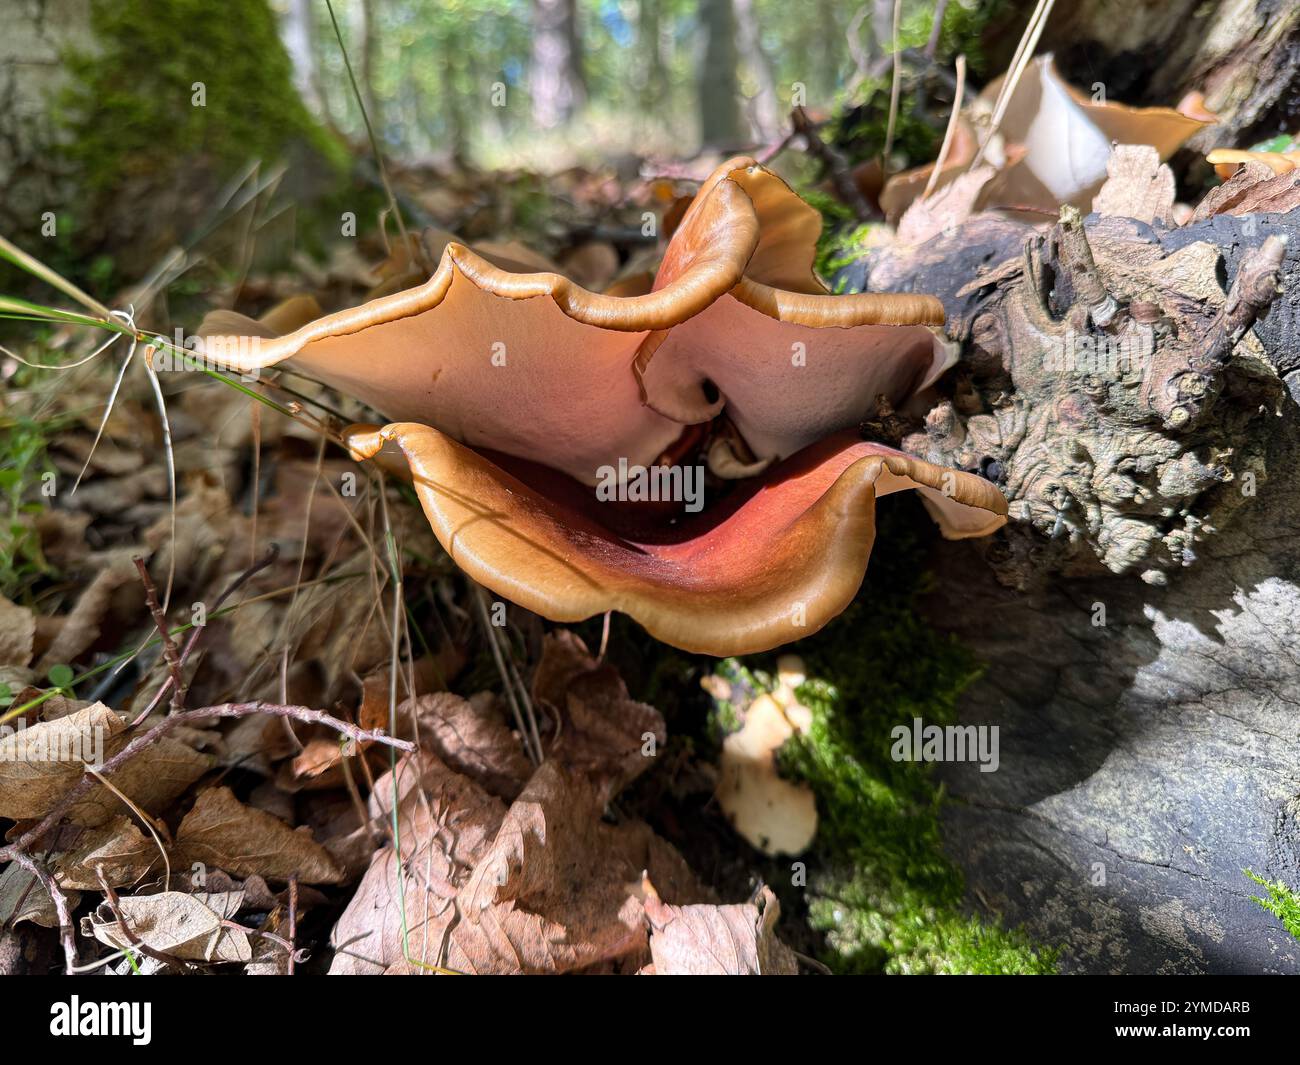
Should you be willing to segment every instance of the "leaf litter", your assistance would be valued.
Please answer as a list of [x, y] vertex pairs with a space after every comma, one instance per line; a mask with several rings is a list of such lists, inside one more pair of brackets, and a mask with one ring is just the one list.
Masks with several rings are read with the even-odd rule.
[[[0, 599], [0, 923], [24, 934], [58, 937], [66, 966], [110, 973], [562, 973], [789, 972], [795, 965], [775, 934], [779, 905], [757, 885], [750, 901], [720, 906], [713, 868], [692, 866], [652, 823], [625, 806], [629, 790], [654, 767], [658, 788], [682, 783], [705, 805], [713, 776], [706, 762], [685, 770], [661, 712], [632, 695], [622, 674], [577, 635], [510, 606], [508, 625], [477, 622], [482, 601], [438, 545], [412, 497], [326, 440], [363, 409], [309, 381], [278, 372], [230, 389], [201, 374], [159, 374], [166, 424], [148, 382], [130, 369], [104, 412], [118, 364], [88, 360], [50, 383], [35, 377], [25, 402], [65, 427], [45, 441], [56, 493], [22, 519], [40, 553], [40, 569]], [[580, 170], [560, 177], [575, 217], [513, 241], [475, 238], [483, 253], [518, 258], [537, 254], [593, 287], [636, 282], [655, 259], [635, 238], [643, 209], [670, 206], [683, 188], [674, 182], [632, 183]], [[228, 297], [240, 309], [294, 315], [305, 286], [326, 306], [409, 285], [415, 265], [398, 250], [376, 271], [373, 245], [315, 262], [299, 257], [286, 273], [251, 277]], [[489, 193], [475, 180], [446, 179], [429, 202], [456, 227], [473, 229], [486, 197], [508, 202], [518, 176], [497, 176]], [[566, 224], [591, 233], [593, 217], [633, 237], [631, 247], [599, 239], [555, 240]], [[403, 608], [394, 615], [389, 542], [402, 562]], [[47, 345], [76, 351], [78, 327], [59, 325]], [[163, 610], [167, 649], [148, 606], [150, 585]], [[451, 237], [429, 230], [422, 238], [431, 252]], [[259, 397], [293, 416], [263, 411]]]

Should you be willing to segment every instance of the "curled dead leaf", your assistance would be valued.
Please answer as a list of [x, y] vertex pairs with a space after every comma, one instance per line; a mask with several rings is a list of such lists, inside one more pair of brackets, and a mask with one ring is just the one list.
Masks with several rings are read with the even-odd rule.
[[647, 891], [645, 910], [651, 930], [650, 945], [655, 975], [795, 975], [798, 969], [796, 955], [776, 937], [775, 927], [780, 911], [779, 902], [765, 885], [754, 902], [737, 905], [704, 905], [672, 906], [664, 904], [650, 887]]
[[41, 722], [16, 730], [6, 726], [0, 734], [0, 816], [16, 820], [43, 816], [82, 778], [85, 764], [98, 765], [104, 761], [110, 740], [125, 727], [120, 717], [101, 702], [55, 721]]
[[156, 863], [161, 864], [162, 856], [155, 841], [143, 834], [130, 817], [120, 814], [99, 826], [82, 830], [76, 842], [71, 848], [56, 855], [51, 863], [51, 873], [61, 888], [102, 891], [101, 875], [112, 888], [135, 884], [145, 876]]
[[157, 952], [183, 960], [211, 962], [247, 962], [253, 957], [248, 935], [241, 930], [223, 925], [223, 918], [207, 906], [196, 896], [174, 891], [167, 891], [156, 894], [119, 897], [118, 908], [132, 936], [127, 935], [109, 903], [101, 903], [92, 914], [82, 919], [82, 934], [93, 937], [113, 949], [128, 949], [134, 945], [131, 938]]
[[270, 880], [286, 880], [294, 874], [304, 883], [326, 884], [343, 882], [344, 873], [329, 853], [313, 839], [309, 830], [291, 828], [274, 816], [240, 803], [228, 787], [206, 789], [182, 821], [176, 836], [177, 859], [182, 865], [196, 862], [240, 876], [258, 875]]

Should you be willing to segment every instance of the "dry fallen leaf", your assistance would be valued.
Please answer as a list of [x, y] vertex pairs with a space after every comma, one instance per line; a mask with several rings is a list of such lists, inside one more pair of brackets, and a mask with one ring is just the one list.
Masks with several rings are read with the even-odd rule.
[[406, 948], [411, 957], [429, 966], [442, 963], [447, 933], [458, 917], [453, 901], [473, 865], [492, 843], [507, 808], [473, 781], [449, 768], [435, 754], [425, 751], [401, 760], [395, 770], [377, 781], [370, 800], [371, 814], [390, 820], [396, 783], [399, 833], [406, 877], [401, 885], [393, 846], [375, 852], [369, 867], [330, 938], [336, 952], [330, 974], [369, 974], [419, 970], [404, 960], [402, 900], [404, 895], [408, 931]]
[[[241, 930], [223, 926], [221, 917], [195, 896], [168, 890], [159, 894], [122, 897], [118, 899], [118, 908], [131, 933], [138, 942], [158, 952], [184, 960], [218, 962], [247, 962], [253, 957], [248, 935]], [[109, 904], [105, 901], [89, 916], [82, 919], [82, 934], [93, 937], [113, 949], [126, 949], [133, 946]]]
[[119, 588], [139, 578], [129, 557], [124, 556], [114, 558], [108, 566], [98, 572], [89, 585], [81, 594], [73, 610], [68, 614], [56, 635], [36, 666], [38, 672], [45, 672], [53, 665], [72, 662], [98, 639], [103, 621], [112, 604], [113, 598]]
[[85, 764], [100, 764], [107, 756], [110, 739], [125, 727], [119, 716], [101, 702], [75, 713], [49, 722], [40, 722], [0, 738], [0, 816], [16, 820], [43, 816], [81, 779]]
[[270, 880], [286, 880], [294, 874], [304, 883], [340, 883], [344, 878], [343, 871], [325, 849], [313, 839], [308, 829], [294, 830], [274, 816], [241, 803], [228, 787], [215, 787], [203, 791], [177, 830], [176, 843], [179, 863], [186, 865], [196, 862], [240, 876], [258, 875]]
[[524, 786], [533, 768], [523, 752], [519, 739], [507, 724], [498, 704], [490, 697], [467, 700], [446, 691], [424, 696], [403, 705], [399, 712], [399, 721], [414, 711], [421, 744], [436, 753], [450, 767], [472, 778], [493, 794], [512, 800]]
[[[174, 801], [216, 763], [212, 756], [198, 752], [179, 740], [164, 736], [129, 759], [105, 779], [139, 806], [154, 816], [166, 812]], [[68, 808], [67, 819], [72, 823], [91, 827], [101, 825], [125, 810], [121, 798], [97, 783], [87, 796]], [[111, 755], [125, 739], [119, 736], [105, 750]]]
[[558, 731], [547, 752], [551, 758], [598, 783], [604, 801], [612, 797], [648, 768], [667, 737], [663, 718], [655, 708], [631, 699], [619, 674], [612, 666], [599, 664], [576, 634], [562, 630], [547, 634], [533, 683], [534, 699], [551, 705], [560, 720]]
[[83, 830], [73, 846], [55, 856], [51, 863], [51, 873], [62, 888], [102, 891], [100, 872], [111, 887], [118, 887], [134, 884], [147, 874], [155, 863], [161, 864], [162, 857], [156, 843], [141, 832], [130, 817], [120, 814], [100, 826]]
[[764, 887], [755, 902], [738, 905], [705, 905], [673, 906], [663, 903], [648, 885], [644, 907], [651, 928], [650, 947], [656, 975], [793, 975], [798, 972], [795, 954], [776, 937], [775, 926], [780, 912], [779, 903], [769, 888]]
[[1262, 162], [1251, 160], [1244, 163], [1224, 184], [1210, 190], [1197, 206], [1190, 221], [1199, 221], [1221, 214], [1240, 216], [1268, 213], [1286, 214], [1300, 204], [1300, 171], [1287, 171], [1279, 174]]
[[639, 959], [648, 948], [640, 895], [640, 873], [649, 866], [665, 868], [665, 874], [679, 883], [682, 895], [701, 894], [676, 851], [632, 825], [614, 826], [603, 823], [597, 791], [590, 782], [551, 761], [543, 764], [511, 807], [490, 849], [480, 858], [456, 902], [461, 918], [451, 932], [448, 964], [454, 969], [477, 974], [564, 973], [619, 959]]
[[[24, 922], [30, 922], [46, 928], [57, 928], [60, 922], [52, 900], [40, 882], [26, 869], [16, 863], [11, 863], [0, 874], [0, 926], [12, 926]], [[67, 893], [69, 908], [76, 908], [81, 898], [76, 891]]]
[[1175, 196], [1175, 184], [1172, 170], [1162, 163], [1158, 150], [1150, 145], [1130, 145], [1113, 146], [1107, 165], [1107, 180], [1093, 200], [1093, 210], [1102, 215], [1133, 218], [1148, 223], [1170, 224]]
[[36, 620], [32, 611], [0, 596], [0, 665], [26, 667], [32, 658], [36, 629]]

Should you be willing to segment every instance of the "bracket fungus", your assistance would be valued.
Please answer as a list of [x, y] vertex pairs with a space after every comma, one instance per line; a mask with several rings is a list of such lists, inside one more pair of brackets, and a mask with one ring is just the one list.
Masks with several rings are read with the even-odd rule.
[[[1112, 144], [1152, 145], [1163, 162], [1194, 135], [1214, 123], [1217, 117], [1205, 110], [1202, 98], [1187, 98], [1178, 109], [1133, 107], [1080, 91], [1060, 77], [1050, 54], [1030, 60], [1007, 95], [1005, 75], [990, 82], [958, 119], [952, 144], [931, 189], [936, 192], [984, 161], [994, 168], [979, 195], [978, 208], [1056, 212], [1063, 203], [1087, 209], [1106, 178]], [[879, 200], [888, 217], [895, 222], [929, 185], [934, 165], [927, 165], [895, 175], [885, 186]]]
[[[426, 283], [311, 322], [280, 337], [265, 337], [265, 326], [239, 328], [229, 312], [204, 325], [204, 354], [243, 371], [287, 364], [367, 404], [392, 422], [351, 426], [346, 435], [354, 456], [408, 469], [433, 530], [459, 567], [490, 590], [554, 621], [576, 621], [611, 610], [625, 611], [659, 639], [687, 650], [723, 655], [766, 650], [815, 631], [848, 604], [861, 582], [872, 546], [876, 497], [913, 487], [949, 538], [987, 535], [1005, 522], [1006, 502], [995, 486], [974, 474], [940, 467], [862, 438], [855, 430], [876, 412], [880, 397], [901, 410], [949, 366], [950, 349], [936, 333], [944, 314], [936, 298], [915, 294], [829, 295], [812, 269], [822, 219], [778, 177], [748, 158], [724, 163], [702, 186], [669, 241], [651, 291], [631, 297], [591, 292], [558, 273], [514, 273], [453, 242]], [[723, 437], [744, 453], [714, 464], [707, 506], [682, 506], [682, 486]]]

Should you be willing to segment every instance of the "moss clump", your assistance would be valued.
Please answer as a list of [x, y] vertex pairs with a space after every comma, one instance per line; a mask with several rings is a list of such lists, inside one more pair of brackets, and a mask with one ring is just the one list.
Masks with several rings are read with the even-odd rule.
[[1250, 870], [1244, 870], [1245, 875], [1257, 884], [1265, 888], [1267, 892], [1267, 897], [1252, 896], [1252, 900], [1280, 920], [1288, 933], [1300, 941], [1300, 894], [1290, 888], [1281, 881], [1269, 881]]
[[[283, 161], [291, 164], [279, 191], [294, 200], [298, 219], [318, 206], [328, 218], [326, 199], [340, 190], [347, 167], [347, 149], [314, 121], [294, 88], [291, 64], [278, 35], [276, 18], [266, 0], [135, 0], [90, 0], [90, 30], [96, 45], [90, 50], [70, 49], [63, 57], [68, 83], [51, 106], [61, 177], [56, 239], [43, 242], [42, 258], [61, 273], [84, 284], [101, 283], [106, 291], [139, 278], [168, 248], [206, 230], [226, 199], [222, 191], [254, 161], [268, 170]], [[99, 278], [88, 277], [87, 262], [110, 248], [113, 259], [99, 262]], [[277, 236], [269, 230], [258, 234], [260, 257]], [[227, 250], [211, 242], [206, 250], [219, 262]], [[301, 225], [298, 231], [310, 236], [316, 227]]]
[[78, 169], [83, 191], [103, 195], [133, 176], [157, 180], [200, 157], [227, 175], [251, 159], [278, 160], [292, 142], [303, 140], [336, 165], [343, 161], [342, 149], [313, 122], [293, 87], [290, 62], [279, 39], [274, 15], [265, 0], [136, 0], [131, 4], [92, 0], [91, 25], [98, 48], [65, 57], [72, 82], [61, 100], [61, 116], [69, 137], [64, 154]]
[[[880, 509], [877, 545], [863, 590], [849, 610], [819, 634], [796, 645], [810, 677], [796, 694], [814, 714], [811, 730], [782, 749], [782, 771], [807, 782], [816, 793], [821, 827], [808, 864], [808, 919], [827, 941], [823, 960], [836, 971], [870, 973], [1054, 973], [1056, 952], [1034, 947], [1024, 936], [965, 914], [961, 873], [943, 855], [939, 819], [941, 792], [925, 764], [892, 761], [890, 729], [918, 717], [938, 725], [956, 720], [956, 698], [980, 671], [970, 654], [953, 640], [933, 630], [917, 613], [917, 598], [926, 591], [924, 545], [917, 532], [924, 520], [898, 498]], [[743, 676], [763, 685], [765, 661]], [[734, 684], [738, 675], [735, 664], [725, 664], [719, 672]]]
[[827, 281], [834, 294], [844, 294], [852, 289], [853, 283], [845, 271], [866, 257], [875, 243], [890, 232], [882, 223], [845, 224], [835, 228], [829, 227], [825, 228], [818, 242], [815, 258], [815, 268], [820, 276]]

